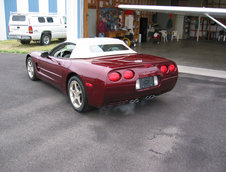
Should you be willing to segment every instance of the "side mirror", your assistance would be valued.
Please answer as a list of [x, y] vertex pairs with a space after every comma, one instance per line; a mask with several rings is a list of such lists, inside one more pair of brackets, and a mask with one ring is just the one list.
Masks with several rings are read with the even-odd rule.
[[49, 55], [49, 53], [47, 52], [43, 52], [42, 54], [41, 52], [41, 57], [46, 57], [46, 59]]

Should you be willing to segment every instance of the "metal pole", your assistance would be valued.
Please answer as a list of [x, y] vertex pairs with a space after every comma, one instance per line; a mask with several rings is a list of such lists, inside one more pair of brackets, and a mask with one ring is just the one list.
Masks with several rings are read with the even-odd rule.
[[199, 34], [200, 30], [200, 24], [201, 16], [199, 16], [198, 31], [197, 32], [197, 43], [199, 40], [199, 36], [200, 32]]
[[208, 14], [205, 15], [215, 22], [221, 26], [225, 29], [226, 29], [226, 26], [222, 23], [214, 18]]

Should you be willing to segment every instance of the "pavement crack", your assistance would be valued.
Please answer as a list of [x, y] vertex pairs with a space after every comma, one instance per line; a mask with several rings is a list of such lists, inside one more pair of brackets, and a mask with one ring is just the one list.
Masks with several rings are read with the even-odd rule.
[[148, 140], [152, 140], [156, 138], [156, 137], [155, 133], [151, 138], [148, 138]]
[[160, 133], [156, 135], [160, 135], [165, 136], [172, 137], [176, 134], [174, 134], [162, 133]]
[[156, 150], [150, 149], [149, 150], [149, 151], [159, 155], [165, 155], [163, 153], [155, 151]]

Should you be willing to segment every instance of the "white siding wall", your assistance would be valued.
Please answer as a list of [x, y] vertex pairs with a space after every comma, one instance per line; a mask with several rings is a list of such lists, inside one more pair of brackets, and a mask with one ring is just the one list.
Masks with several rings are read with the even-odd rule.
[[71, 0], [67, 0], [67, 40], [78, 38], [78, 13], [77, 8], [78, 10], [78, 1], [76, 0], [77, 1]]
[[22, 13], [27, 13], [29, 10], [28, 0], [17, 0], [17, 12]]
[[57, 0], [57, 11], [59, 15], [61, 15], [65, 16], [65, 8], [66, 2], [65, 1], [67, 0]]
[[49, 12], [49, 1], [47, 0], [39, 0], [39, 11], [40, 13], [44, 13], [48, 14]]
[[5, 13], [4, 4], [4, 0], [0, 0], [0, 40], [6, 40], [7, 36], [6, 38], [6, 29], [5, 24], [6, 26], [5, 17]]

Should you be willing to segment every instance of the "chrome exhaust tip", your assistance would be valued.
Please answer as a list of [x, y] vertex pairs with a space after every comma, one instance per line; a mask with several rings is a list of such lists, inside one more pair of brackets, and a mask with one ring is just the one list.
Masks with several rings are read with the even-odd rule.
[[131, 104], [136, 104], [140, 102], [141, 101], [137, 98], [135, 99], [133, 99], [128, 102]]
[[145, 100], [150, 100], [154, 98], [156, 96], [152, 95], [149, 95], [145, 97]]

